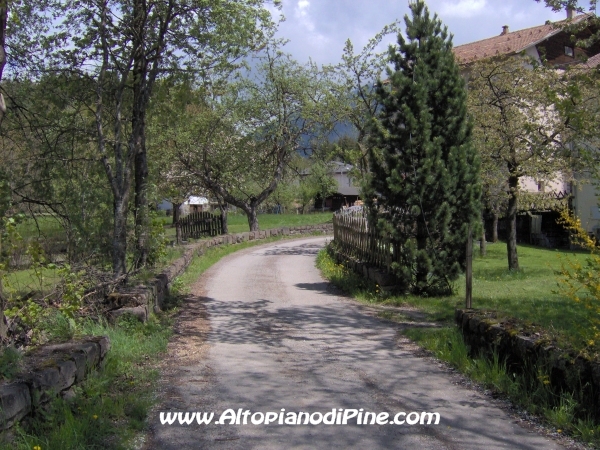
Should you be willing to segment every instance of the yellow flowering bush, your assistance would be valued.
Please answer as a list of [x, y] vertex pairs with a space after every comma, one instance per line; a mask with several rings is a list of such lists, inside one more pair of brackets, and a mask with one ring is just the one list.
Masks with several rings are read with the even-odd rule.
[[571, 259], [564, 259], [561, 269], [558, 273], [560, 277], [559, 282], [560, 292], [576, 302], [583, 305], [589, 312], [589, 328], [583, 333], [586, 343], [590, 347], [600, 347], [600, 309], [600, 254], [596, 240], [585, 231], [580, 220], [572, 215], [565, 209], [561, 213], [560, 223], [570, 231], [572, 243], [590, 252], [584, 263]]

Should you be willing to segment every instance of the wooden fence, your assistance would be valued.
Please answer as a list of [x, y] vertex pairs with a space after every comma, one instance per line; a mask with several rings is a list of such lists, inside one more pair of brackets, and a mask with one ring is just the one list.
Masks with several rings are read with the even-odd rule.
[[222, 215], [218, 215], [208, 212], [196, 212], [179, 219], [178, 225], [181, 230], [182, 239], [186, 240], [190, 238], [199, 238], [204, 235], [213, 236], [223, 234], [223, 220]]
[[399, 254], [397, 245], [392, 242], [387, 242], [381, 238], [375, 229], [369, 227], [365, 210], [361, 209], [343, 210], [335, 213], [333, 218], [334, 240], [337, 250], [346, 256], [356, 259], [364, 263], [384, 269], [388, 271], [392, 262], [398, 262], [398, 258]]

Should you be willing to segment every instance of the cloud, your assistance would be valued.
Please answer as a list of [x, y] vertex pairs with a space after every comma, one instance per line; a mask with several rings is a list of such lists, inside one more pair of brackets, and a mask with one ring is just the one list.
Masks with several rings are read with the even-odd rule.
[[442, 3], [440, 11], [443, 17], [450, 17], [467, 18], [475, 16], [483, 12], [486, 6], [486, 0], [457, 0], [459, 1], [450, 3], [445, 1]]
[[301, 17], [305, 17], [310, 6], [310, 2], [307, 0], [300, 0], [297, 5], [296, 10]]
[[309, 14], [310, 2], [309, 0], [299, 0], [294, 10], [294, 14], [295, 18], [299, 21], [299, 23], [309, 31], [314, 31], [315, 25], [311, 18]]

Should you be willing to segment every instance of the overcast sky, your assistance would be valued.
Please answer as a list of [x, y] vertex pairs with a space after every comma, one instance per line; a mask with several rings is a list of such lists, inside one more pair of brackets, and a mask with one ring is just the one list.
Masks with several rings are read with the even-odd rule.
[[[307, 62], [309, 57], [319, 64], [336, 63], [340, 60], [345, 40], [349, 38], [352, 42], [357, 53], [369, 39], [381, 30], [383, 26], [397, 19], [401, 19], [409, 12], [407, 0], [282, 0], [285, 21], [279, 27], [279, 36], [290, 40], [285, 49], [300, 62]], [[542, 3], [537, 3], [533, 0], [428, 0], [427, 4], [431, 12], [437, 12], [443, 22], [454, 36], [453, 42], [455, 46], [501, 34], [503, 25], [508, 25], [512, 31], [543, 24], [548, 20], [554, 21], [566, 18], [566, 12], [554, 13]]]

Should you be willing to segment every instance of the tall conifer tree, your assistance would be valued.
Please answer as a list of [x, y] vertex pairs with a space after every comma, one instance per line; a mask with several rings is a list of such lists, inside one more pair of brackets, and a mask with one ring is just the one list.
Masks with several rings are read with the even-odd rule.
[[471, 125], [467, 115], [465, 86], [452, 52], [452, 38], [435, 14], [432, 18], [423, 0], [410, 3], [412, 19], [405, 15], [406, 39], [399, 33], [397, 47], [390, 47], [390, 58], [395, 70], [388, 70], [388, 82], [378, 82], [377, 92], [383, 106], [372, 124], [370, 152], [371, 176], [365, 187], [365, 196], [371, 220], [385, 238], [397, 242], [394, 251], [399, 253], [399, 263], [394, 263], [392, 269], [409, 291], [422, 295], [435, 295], [452, 291], [452, 280], [456, 279], [464, 267], [466, 242], [469, 226], [476, 227], [480, 213], [481, 188], [477, 155], [471, 144]]

